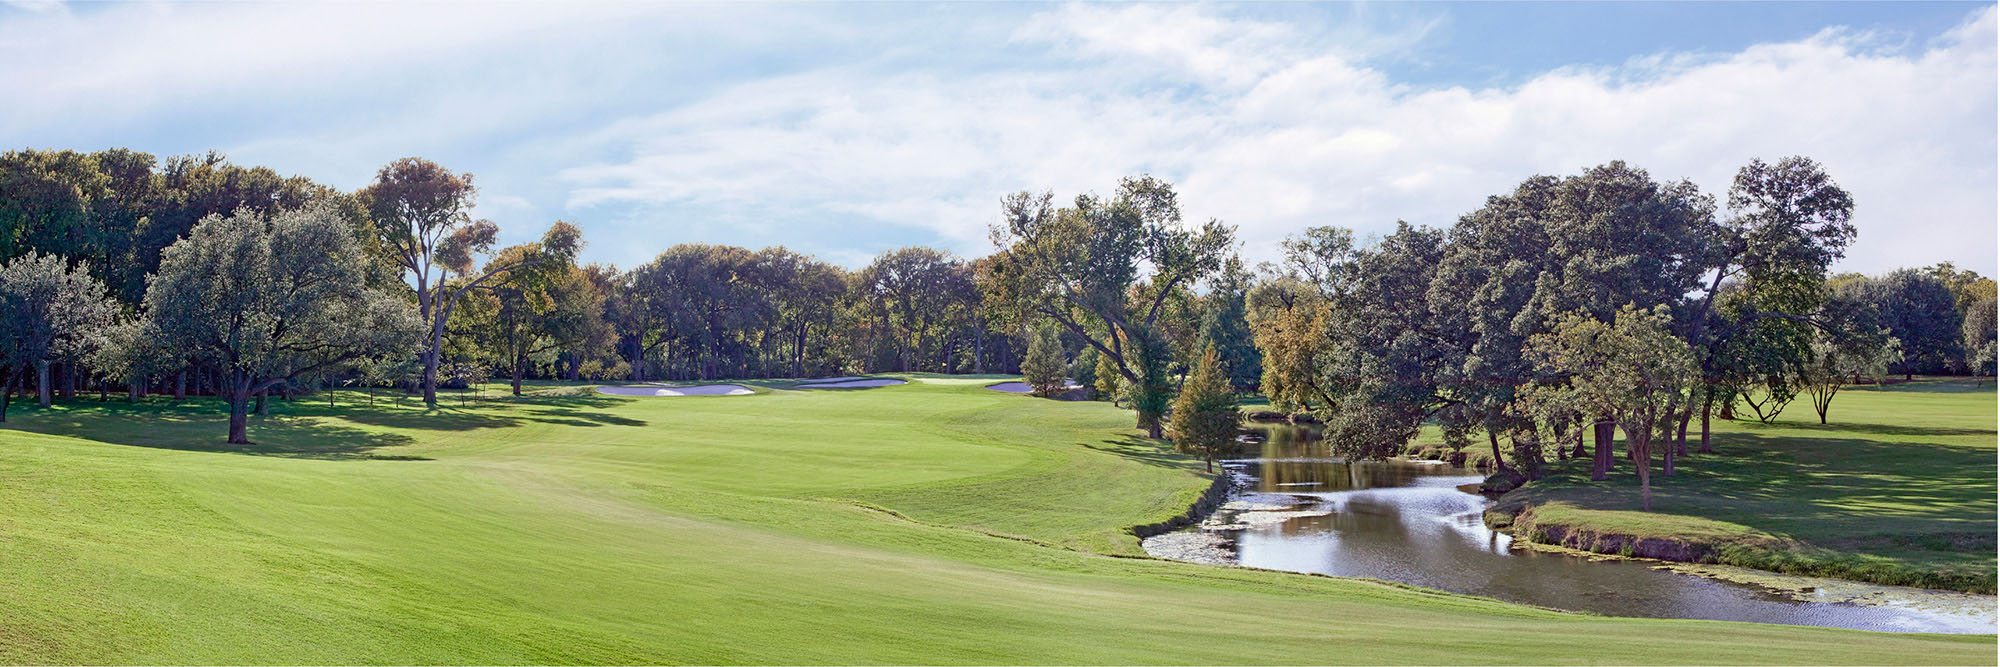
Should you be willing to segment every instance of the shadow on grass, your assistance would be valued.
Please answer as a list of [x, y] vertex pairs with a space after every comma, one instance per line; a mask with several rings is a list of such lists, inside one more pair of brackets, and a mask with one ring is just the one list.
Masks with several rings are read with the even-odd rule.
[[372, 408], [357, 401], [330, 407], [322, 400], [274, 401], [271, 416], [251, 415], [248, 430], [252, 445], [227, 444], [227, 407], [212, 397], [173, 401], [154, 397], [141, 402], [76, 400], [63, 401], [48, 409], [16, 405], [0, 428], [75, 437], [114, 444], [168, 449], [310, 459], [374, 460], [431, 460], [425, 456], [385, 453], [376, 450], [412, 444], [416, 439], [394, 430], [465, 431], [540, 423], [585, 427], [647, 425], [644, 421], [591, 410], [617, 404], [617, 398], [588, 396], [487, 399], [462, 408], [443, 401], [434, 412], [384, 402]]
[[60, 403], [49, 409], [11, 411], [5, 428], [29, 432], [76, 437], [105, 443], [152, 448], [322, 460], [431, 460], [422, 456], [377, 454], [375, 450], [410, 444], [414, 440], [406, 435], [373, 431], [335, 423], [317, 417], [293, 415], [251, 416], [249, 424], [250, 445], [227, 444], [227, 408], [215, 401], [186, 400], [177, 404], [153, 401], [139, 403], [75, 401]]
[[[1658, 459], [1653, 464], [1654, 511], [1661, 515], [1680, 515], [1725, 521], [1774, 534], [1812, 541], [1886, 535], [1991, 534], [1996, 528], [1994, 500], [1996, 485], [1991, 451], [1920, 442], [1887, 442], [1865, 439], [1737, 433], [1717, 437], [1717, 454], [1680, 458], [1676, 477], [1663, 477]], [[1556, 463], [1558, 475], [1524, 489], [1529, 496], [1568, 501], [1586, 509], [1639, 511], [1637, 476], [1621, 450], [1616, 467], [1607, 481], [1589, 482], [1585, 459]]]
[[1899, 378], [1893, 378], [1890, 382], [1880, 385], [1850, 386], [1841, 389], [1845, 391], [1866, 391], [1904, 393], [1967, 393], [1996, 391], [1996, 385], [1993, 378], [1954, 377], [1921, 377], [1914, 380], [1904, 381]]
[[1852, 433], [1885, 436], [1916, 437], [1938, 437], [1996, 435], [1996, 429], [1961, 428], [1859, 423], [1831, 423], [1827, 424], [1788, 422], [1766, 425], [1746, 422], [1746, 428], [1768, 428], [1835, 433]]
[[1121, 435], [1114, 439], [1104, 440], [1099, 444], [1083, 443], [1084, 447], [1150, 465], [1180, 470], [1200, 471], [1203, 467], [1203, 461], [1177, 453], [1169, 442], [1130, 435]]

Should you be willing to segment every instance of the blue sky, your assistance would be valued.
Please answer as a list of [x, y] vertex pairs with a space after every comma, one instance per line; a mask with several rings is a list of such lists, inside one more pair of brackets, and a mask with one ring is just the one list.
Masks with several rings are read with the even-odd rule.
[[1309, 225], [1336, 224], [1379, 233], [1399, 219], [1440, 226], [1524, 178], [1623, 159], [1666, 179], [1690, 178], [1718, 196], [1746, 160], [1802, 153], [1820, 160], [1856, 196], [1861, 237], [1841, 268], [1872, 272], [1948, 259], [1991, 275], [1996, 267], [1996, 43], [1992, 3], [899, 4], [452, 4], [8, 3], [0, 12], [0, 88], [19, 95], [0, 109], [0, 147], [127, 147], [165, 155], [210, 149], [345, 188], [363, 186], [390, 159], [417, 154], [478, 176], [481, 213], [522, 241], [560, 217], [586, 230], [586, 259], [633, 266], [677, 242], [784, 244], [852, 267], [891, 247], [922, 243], [978, 255], [1006, 191], [1052, 189], [1061, 197], [1113, 188], [1118, 176], [1148, 171], [1178, 182], [1188, 216], [1237, 223], [1250, 260], [1272, 259], [1278, 240]]

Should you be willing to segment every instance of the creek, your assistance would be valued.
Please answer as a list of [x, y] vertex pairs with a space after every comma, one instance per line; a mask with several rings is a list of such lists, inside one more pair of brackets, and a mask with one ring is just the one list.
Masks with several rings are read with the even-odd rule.
[[1431, 462], [1386, 461], [1349, 463], [1327, 455], [1324, 442], [1300, 437], [1294, 427], [1272, 427], [1258, 457], [1224, 463], [1242, 484], [1233, 499], [1198, 529], [1208, 535], [1172, 534], [1149, 539], [1148, 550], [1170, 558], [1175, 554], [1159, 545], [1192, 537], [1210, 540], [1212, 553], [1227, 550], [1241, 566], [1383, 580], [1537, 606], [1615, 616], [1725, 620], [1903, 632], [1994, 633], [1995, 597], [1783, 575], [1711, 566], [1702, 569], [1775, 584], [1766, 586], [1690, 574], [1677, 567], [1652, 561], [1584, 556], [1517, 546], [1509, 535], [1486, 528], [1480, 515], [1492, 501], [1459, 488], [1482, 481], [1478, 472]]

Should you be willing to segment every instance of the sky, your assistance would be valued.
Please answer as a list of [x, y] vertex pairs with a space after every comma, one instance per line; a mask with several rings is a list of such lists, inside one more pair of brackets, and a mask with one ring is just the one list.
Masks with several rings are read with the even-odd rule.
[[1721, 200], [1736, 170], [1751, 159], [1809, 155], [1854, 195], [1859, 237], [1837, 269], [1872, 273], [1945, 261], [1995, 275], [1999, 81], [1994, 3], [1357, 3], [1353, 4], [769, 3], [82, 3], [0, 0], [0, 149], [126, 147], [162, 156], [210, 150], [345, 189], [364, 187], [392, 159], [418, 155], [477, 177], [477, 214], [501, 224], [503, 242], [529, 241], [559, 218], [585, 230], [584, 259], [632, 267], [681, 242], [787, 246], [852, 268], [900, 245], [931, 245], [972, 257], [992, 251], [986, 232], [1007, 192], [1111, 193], [1122, 176], [1150, 173], [1175, 183], [1187, 218], [1234, 224], [1249, 262], [1276, 259], [1279, 240], [1318, 224], [1386, 234], [1398, 220], [1442, 227], [1534, 174], [1564, 175], [1620, 159], [1664, 180], [1689, 179]]

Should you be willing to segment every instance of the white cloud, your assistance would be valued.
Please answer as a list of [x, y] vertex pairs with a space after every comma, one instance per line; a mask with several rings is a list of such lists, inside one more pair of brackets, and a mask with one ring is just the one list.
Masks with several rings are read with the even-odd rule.
[[55, 5], [53, 11], [0, 13], [0, 88], [33, 93], [0, 108], [0, 143], [85, 148], [117, 144], [161, 153], [223, 148], [239, 159], [353, 188], [394, 157], [419, 154], [480, 175], [482, 208], [512, 234], [534, 235], [556, 216], [582, 223], [596, 257], [628, 263], [678, 241], [787, 243], [850, 259], [903, 243], [935, 243], [978, 254], [1005, 192], [1051, 189], [1061, 198], [1114, 187], [1118, 177], [1148, 171], [1177, 182], [1188, 216], [1237, 223], [1252, 259], [1270, 258], [1279, 239], [1308, 225], [1337, 224], [1379, 233], [1398, 219], [1441, 226], [1534, 173], [1569, 173], [1616, 158], [1722, 193], [1735, 169], [1751, 158], [1803, 154], [1821, 160], [1856, 197], [1862, 234], [1845, 267], [1870, 271], [1950, 259], [1990, 274], [1995, 270], [1996, 84], [1994, 9], [1977, 9], [1960, 28], [1920, 43], [1834, 28], [1800, 41], [1764, 44], [1733, 53], [1657, 53], [1618, 66], [1557, 68], [1504, 87], [1421, 86], [1400, 82], [1381, 64], [1406, 58], [1436, 27], [1433, 19], [1382, 21], [1354, 14], [1322, 21], [1255, 18], [1252, 6], [1062, 5], [1020, 17], [1013, 8], [903, 5], [877, 11], [864, 6], [678, 5], [603, 2], [585, 5], [341, 4]]
[[565, 169], [575, 207], [634, 201], [652, 206], [782, 207], [799, 213], [795, 224], [809, 224], [814, 210], [851, 212], [935, 232], [962, 252], [983, 252], [982, 231], [1008, 190], [1054, 188], [1060, 197], [1113, 187], [1118, 176], [1148, 170], [1177, 181], [1187, 213], [1238, 224], [1251, 256], [1269, 258], [1277, 240], [1308, 225], [1337, 224], [1381, 232], [1397, 219], [1442, 225], [1535, 173], [1568, 173], [1618, 158], [1648, 169], [1659, 179], [1690, 178], [1720, 196], [1736, 168], [1752, 158], [1804, 154], [1819, 160], [1856, 196], [1861, 237], [1846, 267], [1870, 271], [1948, 259], [1992, 273], [1995, 242], [1995, 30], [1991, 8], [1921, 49], [1885, 49], [1869, 35], [1830, 30], [1803, 41], [1760, 45], [1735, 54], [1663, 54], [1616, 68], [1556, 70], [1504, 89], [1410, 88], [1286, 24], [1229, 18], [1202, 6], [1065, 6], [1026, 21], [1014, 40], [1050, 45], [1071, 55], [1070, 66], [1054, 71], [996, 71], [953, 77], [900, 73], [882, 75], [836, 67], [745, 84], [680, 109], [628, 120], [596, 138], [629, 147], [630, 158]]

